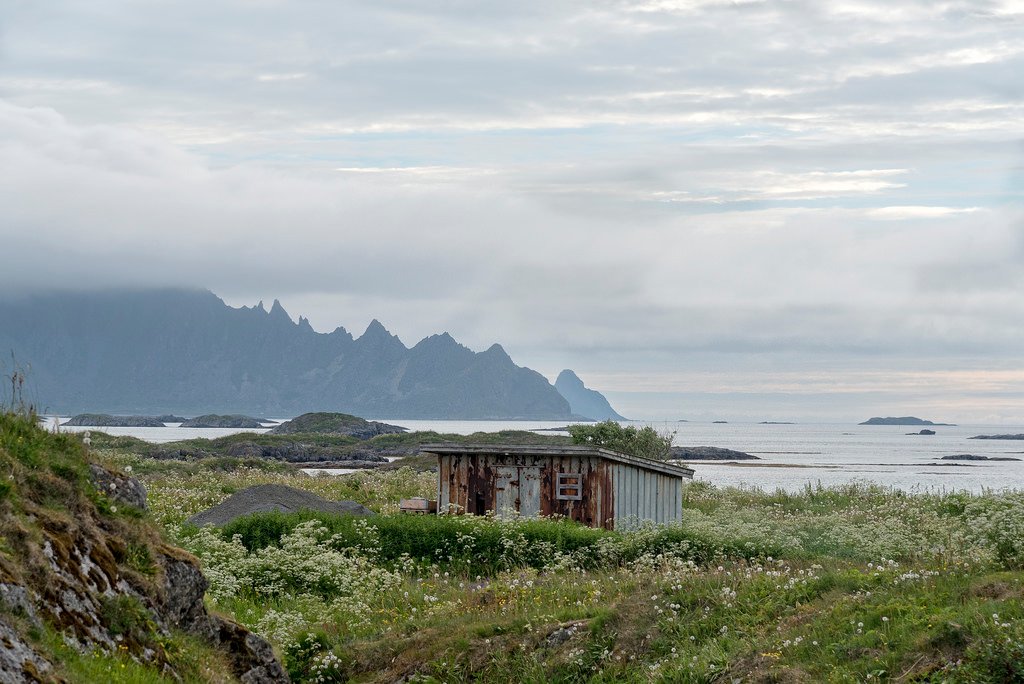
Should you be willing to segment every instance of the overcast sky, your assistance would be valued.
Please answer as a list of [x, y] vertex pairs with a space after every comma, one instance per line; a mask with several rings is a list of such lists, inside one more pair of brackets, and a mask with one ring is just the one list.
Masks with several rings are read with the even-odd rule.
[[4, 0], [0, 13], [0, 291], [132, 285], [206, 286], [235, 306], [279, 298], [294, 318], [304, 314], [319, 331], [342, 325], [358, 335], [375, 316], [408, 344], [443, 330], [477, 351], [499, 341], [516, 361], [550, 377], [569, 366], [629, 417], [860, 421], [872, 415], [915, 414], [938, 421], [1024, 423], [1024, 1], [845, 1], [597, 0], [582, 2], [185, 0], [121, 1]]

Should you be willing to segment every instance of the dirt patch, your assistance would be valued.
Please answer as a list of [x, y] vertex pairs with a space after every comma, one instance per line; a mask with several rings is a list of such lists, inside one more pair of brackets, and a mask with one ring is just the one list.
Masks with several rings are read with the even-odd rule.
[[375, 514], [365, 507], [353, 501], [329, 501], [304, 490], [277, 484], [266, 484], [255, 486], [239, 491], [217, 506], [188, 518], [188, 522], [199, 526], [210, 524], [222, 526], [242, 516], [269, 511], [294, 512], [308, 510], [340, 514], [369, 516]]
[[971, 591], [971, 595], [982, 598], [994, 600], [1024, 599], [1024, 590], [1021, 586], [1002, 581], [989, 581], [974, 587]]

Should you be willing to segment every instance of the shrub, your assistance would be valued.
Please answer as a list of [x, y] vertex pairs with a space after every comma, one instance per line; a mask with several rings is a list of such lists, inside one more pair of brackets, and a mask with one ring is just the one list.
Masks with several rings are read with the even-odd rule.
[[583, 424], [571, 425], [567, 427], [574, 444], [586, 445], [606, 448], [626, 454], [654, 460], [666, 460], [670, 455], [674, 434], [660, 434], [649, 425], [639, 429], [634, 426], [625, 427], [614, 421], [608, 420], [592, 425]]

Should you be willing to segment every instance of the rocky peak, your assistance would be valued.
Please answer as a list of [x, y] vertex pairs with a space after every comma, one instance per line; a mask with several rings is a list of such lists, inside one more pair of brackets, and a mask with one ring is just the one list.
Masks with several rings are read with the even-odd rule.
[[269, 312], [269, 316], [274, 319], [288, 321], [286, 322], [292, 323], [291, 319], [278, 299], [274, 299], [272, 306]]

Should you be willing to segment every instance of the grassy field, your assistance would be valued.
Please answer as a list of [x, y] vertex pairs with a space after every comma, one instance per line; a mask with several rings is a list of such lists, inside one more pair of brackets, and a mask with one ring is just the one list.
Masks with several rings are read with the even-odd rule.
[[[798, 494], [717, 488], [699, 482], [687, 485], [685, 522], [669, 528], [643, 528], [627, 534], [586, 529], [569, 522], [402, 516], [395, 511], [399, 497], [433, 495], [435, 475], [402, 468], [319, 479], [242, 462], [204, 466], [149, 462], [117, 450], [109, 457], [141, 474], [149, 489], [153, 516], [171, 539], [197, 554], [211, 582], [209, 603], [271, 638], [297, 681], [411, 681], [780, 682], [1024, 682], [1024, 494], [906, 494], [877, 487], [810, 488]], [[245, 486], [274, 481], [311, 490], [325, 497], [354, 499], [382, 514], [369, 519], [270, 514], [247, 519], [223, 531], [185, 526], [183, 520]]]

